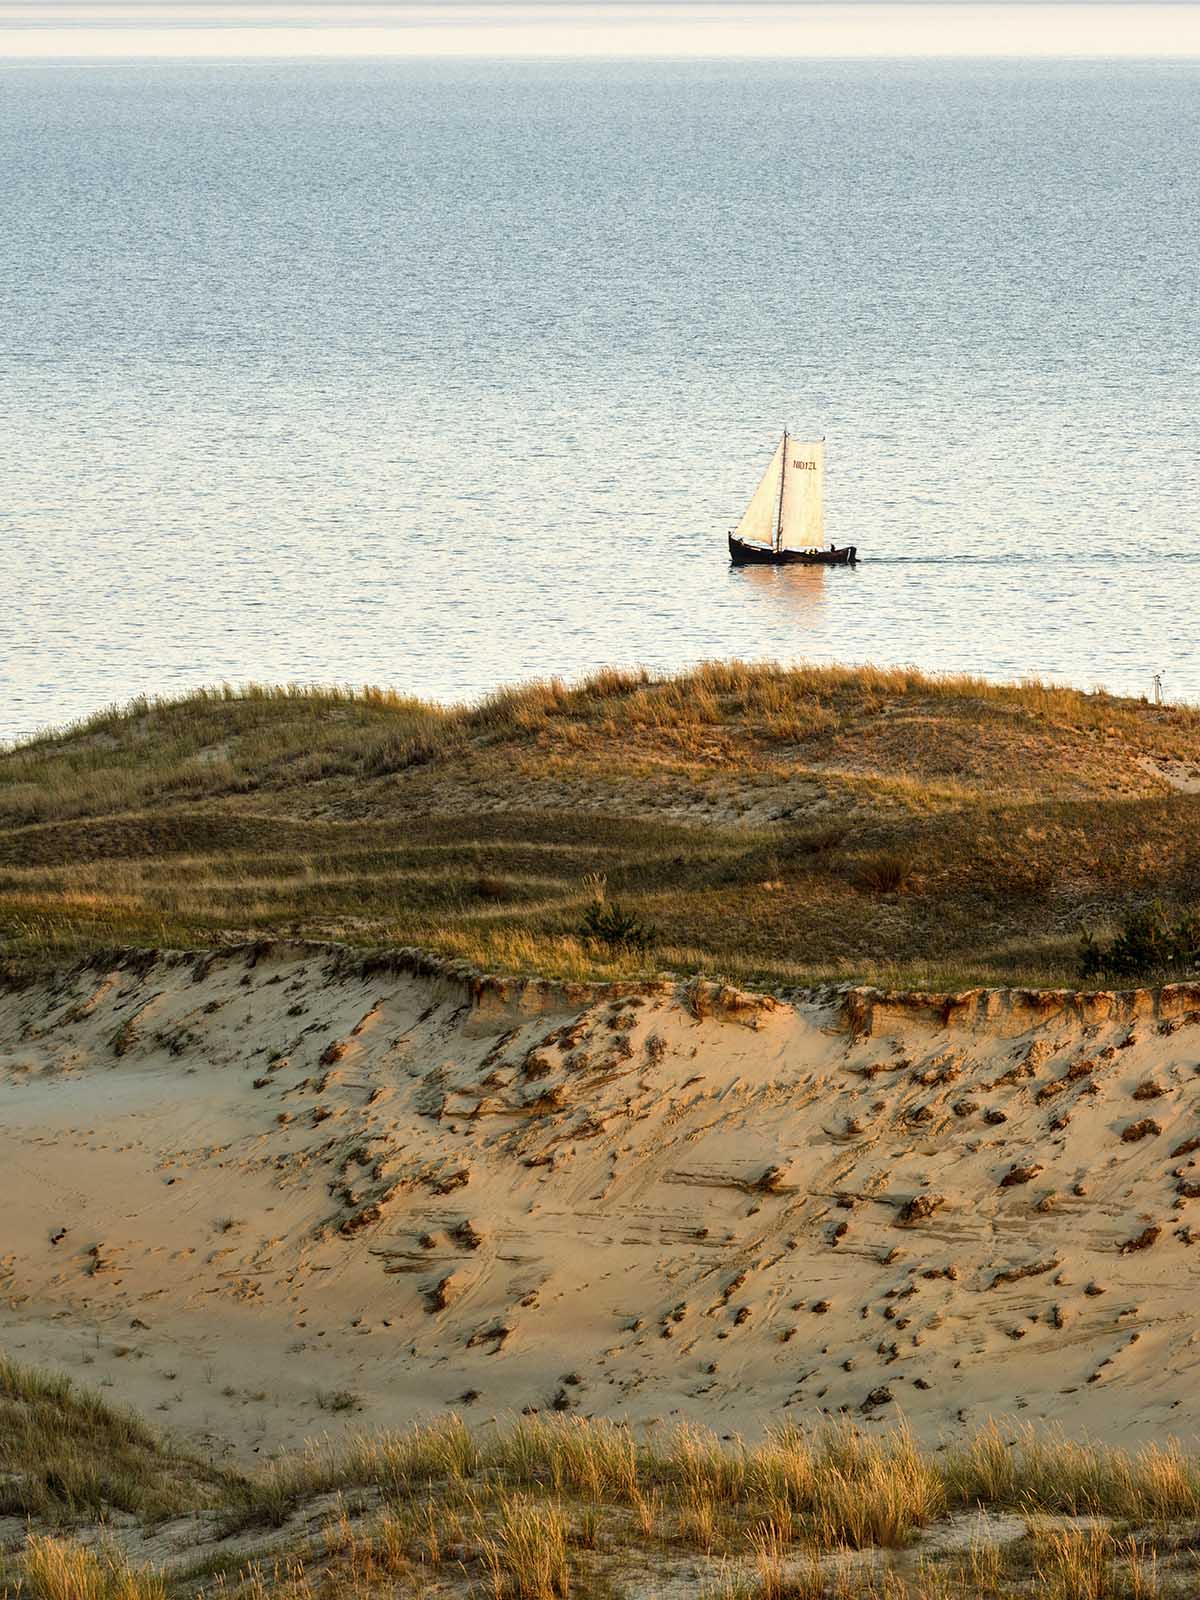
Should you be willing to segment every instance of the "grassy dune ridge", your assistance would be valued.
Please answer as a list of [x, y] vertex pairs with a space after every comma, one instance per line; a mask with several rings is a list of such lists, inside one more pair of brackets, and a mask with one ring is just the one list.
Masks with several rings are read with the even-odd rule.
[[[1043, 1595], [1055, 1600], [1152, 1600], [1196, 1592], [1195, 1520], [1200, 1514], [1200, 1464], [1169, 1442], [1129, 1453], [995, 1425], [935, 1453], [920, 1450], [902, 1428], [866, 1433], [847, 1419], [808, 1432], [786, 1425], [753, 1448], [691, 1427], [665, 1428], [641, 1440], [619, 1425], [551, 1415], [519, 1418], [472, 1431], [454, 1414], [401, 1434], [362, 1434], [245, 1472], [211, 1467], [156, 1437], [145, 1425], [59, 1378], [0, 1362], [0, 1473], [7, 1512], [31, 1519], [0, 1556], [0, 1595], [48, 1600], [166, 1600], [173, 1596], [350, 1600], [403, 1593], [545, 1600], [651, 1594], [674, 1578], [713, 1600], [890, 1600]], [[156, 1566], [138, 1557], [138, 1547], [159, 1530], [164, 1556]], [[953, 1535], [965, 1514], [990, 1514], [970, 1524], [970, 1539]]]
[[[226, 688], [115, 709], [0, 753], [0, 936], [10, 960], [46, 962], [110, 944], [190, 945], [267, 933], [293, 933], [365, 944], [418, 944], [492, 968], [602, 977], [644, 970], [704, 971], [775, 986], [848, 978], [952, 987], [973, 983], [1074, 984], [1079, 923], [1100, 927], [1154, 897], [1182, 911], [1200, 901], [1200, 712], [1031, 683], [1007, 686], [900, 671], [752, 666], [714, 663], [674, 678], [608, 670], [571, 687], [554, 680], [500, 692], [472, 706], [445, 708], [377, 689]], [[660, 945], [646, 956], [595, 948], [578, 935], [592, 874], [660, 931]]]

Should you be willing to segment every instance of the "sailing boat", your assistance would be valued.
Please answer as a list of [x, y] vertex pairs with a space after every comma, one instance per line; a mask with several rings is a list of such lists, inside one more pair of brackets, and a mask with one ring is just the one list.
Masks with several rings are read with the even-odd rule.
[[853, 565], [856, 561], [856, 546], [824, 548], [823, 513], [824, 440], [805, 442], [793, 439], [786, 431], [738, 526], [727, 536], [732, 564], [792, 564]]

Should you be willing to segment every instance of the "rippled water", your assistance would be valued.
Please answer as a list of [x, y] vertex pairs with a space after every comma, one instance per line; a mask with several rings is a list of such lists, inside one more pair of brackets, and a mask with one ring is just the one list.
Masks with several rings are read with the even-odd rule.
[[[139, 63], [0, 70], [0, 734], [11, 736], [132, 695], [224, 679], [376, 681], [441, 698], [467, 697], [505, 680], [624, 662], [673, 667], [716, 656], [888, 662], [1006, 677], [1029, 673], [1143, 693], [1162, 669], [1168, 697], [1198, 699], [1200, 302], [1197, 297], [1200, 65], [1183, 63]], [[828, 435], [828, 532], [863, 556], [857, 571], [731, 571], [723, 545], [784, 423]]]

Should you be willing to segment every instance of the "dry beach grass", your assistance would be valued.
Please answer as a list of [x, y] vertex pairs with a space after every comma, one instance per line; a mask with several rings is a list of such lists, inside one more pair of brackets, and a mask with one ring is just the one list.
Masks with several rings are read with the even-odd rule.
[[[1165, 1445], [1128, 1453], [995, 1426], [940, 1451], [921, 1451], [902, 1429], [869, 1436], [850, 1422], [827, 1424], [810, 1433], [786, 1426], [752, 1447], [687, 1426], [640, 1438], [620, 1425], [556, 1417], [518, 1418], [474, 1433], [455, 1415], [401, 1434], [362, 1435], [248, 1472], [212, 1470], [156, 1439], [145, 1425], [62, 1382], [9, 1364], [3, 1370], [10, 1422], [58, 1406], [68, 1432], [82, 1409], [96, 1426], [93, 1463], [97, 1480], [129, 1484], [122, 1499], [47, 1504], [31, 1488], [27, 1527], [5, 1523], [0, 1593], [40, 1600], [169, 1600], [183, 1596], [349, 1600], [405, 1594], [548, 1600], [692, 1593], [723, 1600], [943, 1600], [1040, 1595], [1062, 1600], [1154, 1600], [1193, 1593], [1199, 1570], [1200, 1463]], [[6, 1435], [2, 1464], [10, 1489], [46, 1478], [46, 1458], [28, 1429], [21, 1444]], [[176, 1484], [170, 1509], [154, 1497], [164, 1470]], [[126, 1443], [133, 1434], [145, 1452], [131, 1471]], [[153, 1540], [159, 1560], [139, 1559], [139, 1547]]]
[[[380, 691], [222, 690], [116, 710], [0, 754], [0, 933], [11, 958], [48, 960], [111, 944], [177, 945], [284, 931], [366, 944], [417, 944], [494, 969], [610, 977], [644, 969], [703, 970], [774, 986], [845, 977], [949, 987], [970, 982], [1074, 983], [1079, 922], [1100, 926], [1151, 897], [1184, 908], [1200, 896], [1200, 712], [1033, 684], [1003, 686], [896, 671], [762, 667], [716, 663], [675, 679], [606, 671], [572, 688], [553, 681], [502, 692], [474, 706], [450, 710]], [[579, 937], [594, 875], [660, 932], [650, 955], [606, 950]]]

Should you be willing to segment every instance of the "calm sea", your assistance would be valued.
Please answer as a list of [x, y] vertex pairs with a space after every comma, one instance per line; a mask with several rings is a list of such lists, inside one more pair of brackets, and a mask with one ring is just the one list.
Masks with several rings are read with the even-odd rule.
[[[535, 674], [576, 675], [605, 662], [675, 668], [716, 656], [891, 663], [1009, 678], [1026, 673], [1142, 694], [1161, 670], [1168, 698], [1200, 699], [1200, 452], [1200, 162], [1200, 64], [891, 62], [819, 63], [164, 63], [23, 65], [0, 73], [0, 735], [11, 737], [124, 698], [221, 680], [371, 681], [450, 700]], [[828, 436], [828, 534], [861, 549], [857, 571], [731, 571], [724, 543], [784, 425]]]

